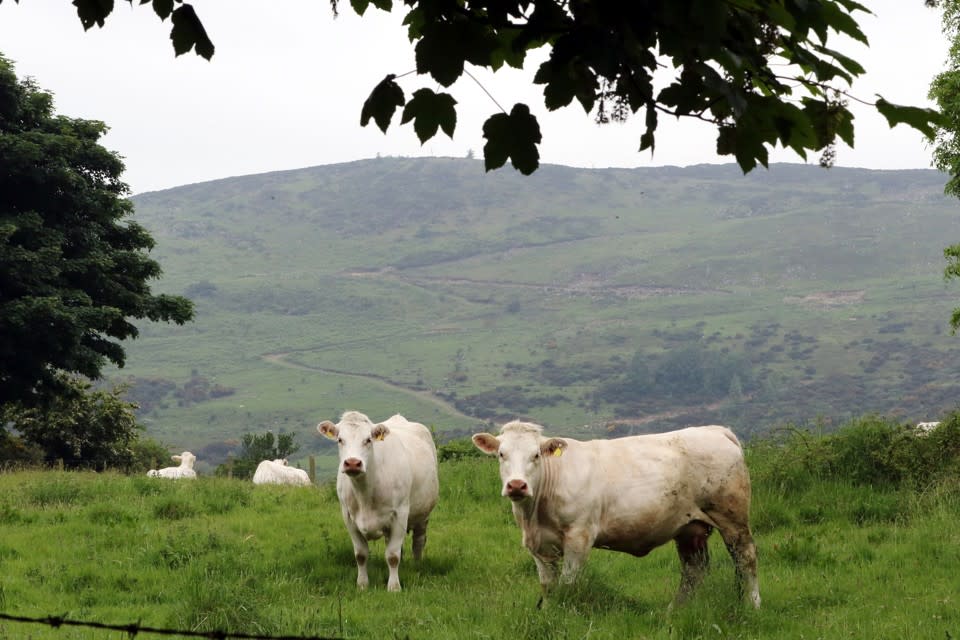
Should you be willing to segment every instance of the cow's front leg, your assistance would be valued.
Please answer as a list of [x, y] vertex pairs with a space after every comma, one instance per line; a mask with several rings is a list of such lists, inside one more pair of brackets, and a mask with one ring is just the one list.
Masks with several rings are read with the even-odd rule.
[[348, 513], [344, 511], [343, 516], [347, 529], [352, 541], [353, 545], [354, 554], [357, 566], [357, 587], [362, 590], [367, 588], [369, 582], [367, 568], [367, 563], [369, 556], [369, 546], [366, 538], [356, 525]]
[[594, 537], [587, 531], [570, 530], [564, 538], [563, 547], [563, 565], [560, 577], [561, 584], [569, 584], [574, 581], [586, 560], [593, 543]]
[[556, 581], [556, 576], [557, 560], [554, 558], [545, 558], [535, 554], [534, 557], [543, 594], [545, 595], [549, 589]]
[[386, 547], [385, 556], [389, 571], [388, 586], [387, 584], [388, 591], [395, 592], [401, 591], [401, 586], [399, 578], [399, 566], [401, 558], [403, 542], [407, 531], [408, 511], [399, 511], [390, 528], [386, 533]]

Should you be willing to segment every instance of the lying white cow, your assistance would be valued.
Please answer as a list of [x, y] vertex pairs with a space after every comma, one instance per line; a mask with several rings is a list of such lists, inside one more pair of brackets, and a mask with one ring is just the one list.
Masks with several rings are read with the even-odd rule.
[[708, 535], [717, 527], [734, 561], [740, 587], [755, 607], [760, 607], [756, 550], [748, 522], [751, 486], [741, 447], [733, 432], [722, 426], [693, 427], [667, 433], [588, 441], [543, 437], [541, 426], [515, 420], [503, 426], [499, 436], [483, 433], [473, 435], [473, 442], [483, 453], [499, 455], [502, 495], [511, 499], [514, 516], [522, 531], [523, 544], [534, 556], [544, 596], [556, 579], [557, 566], [562, 558], [561, 582], [572, 582], [593, 547], [624, 552], [640, 557], [673, 539], [681, 559], [681, 579], [677, 602], [684, 600], [702, 579], [709, 562]]
[[938, 420], [934, 422], [920, 422], [916, 425], [915, 429], [916, 435], [927, 435], [939, 426], [940, 422]]
[[149, 470], [146, 476], [173, 479], [196, 479], [196, 473], [193, 468], [196, 456], [190, 452], [186, 451], [181, 454], [171, 456], [172, 460], [180, 464], [176, 467], [168, 467], [157, 470]]
[[344, 522], [352, 540], [358, 571], [357, 586], [362, 589], [368, 587], [367, 562], [369, 554], [368, 541], [385, 537], [387, 563], [389, 568], [388, 591], [401, 591], [398, 573], [402, 546], [407, 530], [413, 533], [412, 551], [415, 559], [420, 559], [424, 549], [429, 516], [438, 499], [438, 482], [436, 449], [430, 433], [422, 424], [410, 422], [398, 414], [375, 426], [365, 414], [347, 410], [336, 425], [329, 421], [322, 421], [317, 428], [320, 433], [339, 443], [339, 472], [337, 478], [337, 490]]
[[310, 478], [306, 471], [298, 468], [288, 466], [288, 461], [283, 458], [272, 460], [263, 460], [258, 466], [253, 476], [252, 482], [257, 485], [266, 484], [281, 484], [302, 485], [306, 486], [311, 484]]

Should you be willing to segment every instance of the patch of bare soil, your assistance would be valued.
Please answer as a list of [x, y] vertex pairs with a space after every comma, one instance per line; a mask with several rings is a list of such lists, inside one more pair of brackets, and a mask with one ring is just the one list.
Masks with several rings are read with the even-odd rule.
[[790, 304], [800, 304], [816, 306], [824, 306], [831, 307], [862, 303], [865, 297], [866, 290], [836, 290], [832, 291], [815, 292], [804, 296], [787, 296], [783, 298], [784, 302]]

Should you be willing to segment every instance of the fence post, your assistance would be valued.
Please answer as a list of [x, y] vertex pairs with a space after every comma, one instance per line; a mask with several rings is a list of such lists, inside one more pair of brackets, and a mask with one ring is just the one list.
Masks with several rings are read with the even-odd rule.
[[314, 455], [310, 455], [308, 459], [308, 475], [311, 481], [311, 483], [316, 484], [316, 463]]

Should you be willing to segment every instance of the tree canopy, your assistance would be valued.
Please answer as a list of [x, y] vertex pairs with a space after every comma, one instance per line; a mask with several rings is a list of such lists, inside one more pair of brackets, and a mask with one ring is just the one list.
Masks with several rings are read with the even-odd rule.
[[[545, 47], [550, 53], [537, 69], [533, 82], [543, 86], [544, 107], [551, 111], [577, 103], [599, 123], [624, 120], [635, 115], [643, 118], [644, 130], [636, 142], [640, 151], [655, 149], [658, 123], [662, 116], [689, 117], [709, 122], [717, 127], [717, 154], [733, 156], [744, 172], [768, 163], [769, 150], [781, 145], [806, 158], [809, 152], [819, 152], [822, 165], [832, 165], [837, 140], [854, 145], [854, 118], [848, 107], [850, 85], [866, 71], [859, 62], [832, 46], [841, 36], [864, 43], [868, 42], [857, 21], [870, 10], [853, 0], [635, 0], [405, 0], [405, 25], [416, 55], [416, 70], [391, 70], [374, 88], [361, 108], [361, 126], [373, 122], [385, 132], [401, 108], [400, 124], [411, 124], [422, 143], [441, 131], [453, 137], [457, 122], [456, 100], [450, 93], [423, 86], [408, 96], [398, 80], [411, 73], [431, 77], [430, 85], [448, 88], [468, 72], [468, 65], [498, 70], [505, 65], [522, 69], [531, 51]], [[483, 126], [486, 170], [502, 167], [508, 161], [525, 175], [539, 167], [540, 127], [529, 105], [519, 103], [490, 116]], [[210, 60], [215, 48], [193, 6], [180, 0], [138, 0], [172, 23], [170, 35], [176, 55], [192, 51]], [[932, 137], [940, 118], [936, 110], [893, 104], [879, 96], [871, 103], [891, 126], [903, 123]], [[73, 0], [83, 27], [103, 26], [115, 3], [99, 0]], [[393, 11], [394, 0], [349, 0], [353, 11], [362, 16], [369, 8]], [[336, 16], [340, 0], [330, 0]]]
[[124, 167], [120, 158], [97, 143], [107, 129], [103, 122], [54, 115], [52, 95], [40, 90], [32, 80], [18, 80], [11, 62], [0, 54], [0, 363], [0, 403], [39, 404], [71, 389], [62, 371], [97, 379], [108, 361], [122, 367], [126, 355], [119, 341], [139, 335], [133, 320], [186, 322], [194, 316], [192, 302], [180, 296], [152, 294], [148, 283], [161, 275], [160, 265], [147, 256], [155, 241], [143, 227], [125, 218], [133, 212], [127, 185], [119, 179]]
[[[943, 116], [943, 121], [936, 131], [933, 148], [933, 165], [950, 176], [945, 188], [945, 193], [960, 198], [960, 0], [944, 0], [940, 3], [943, 9], [942, 21], [944, 34], [950, 43], [946, 68], [932, 80], [928, 97], [935, 101]], [[960, 278], [960, 244], [954, 244], [944, 249], [944, 256], [948, 263], [944, 273], [947, 279]], [[960, 328], [960, 307], [953, 311], [951, 323], [954, 333]]]
[[[143, 437], [143, 426], [137, 423], [135, 415], [136, 404], [120, 399], [126, 389], [122, 384], [110, 390], [94, 390], [89, 382], [60, 373], [61, 383], [71, 391], [53, 398], [42, 406], [26, 407], [14, 402], [0, 405], [0, 442], [17, 443], [38, 448], [47, 463], [61, 462], [65, 468], [145, 470], [152, 460], [165, 460], [168, 454], [158, 443]], [[25, 455], [18, 456], [8, 446], [6, 450], [0, 449], [0, 461], [24, 461]], [[13, 438], [5, 429], [9, 425], [20, 435]]]

